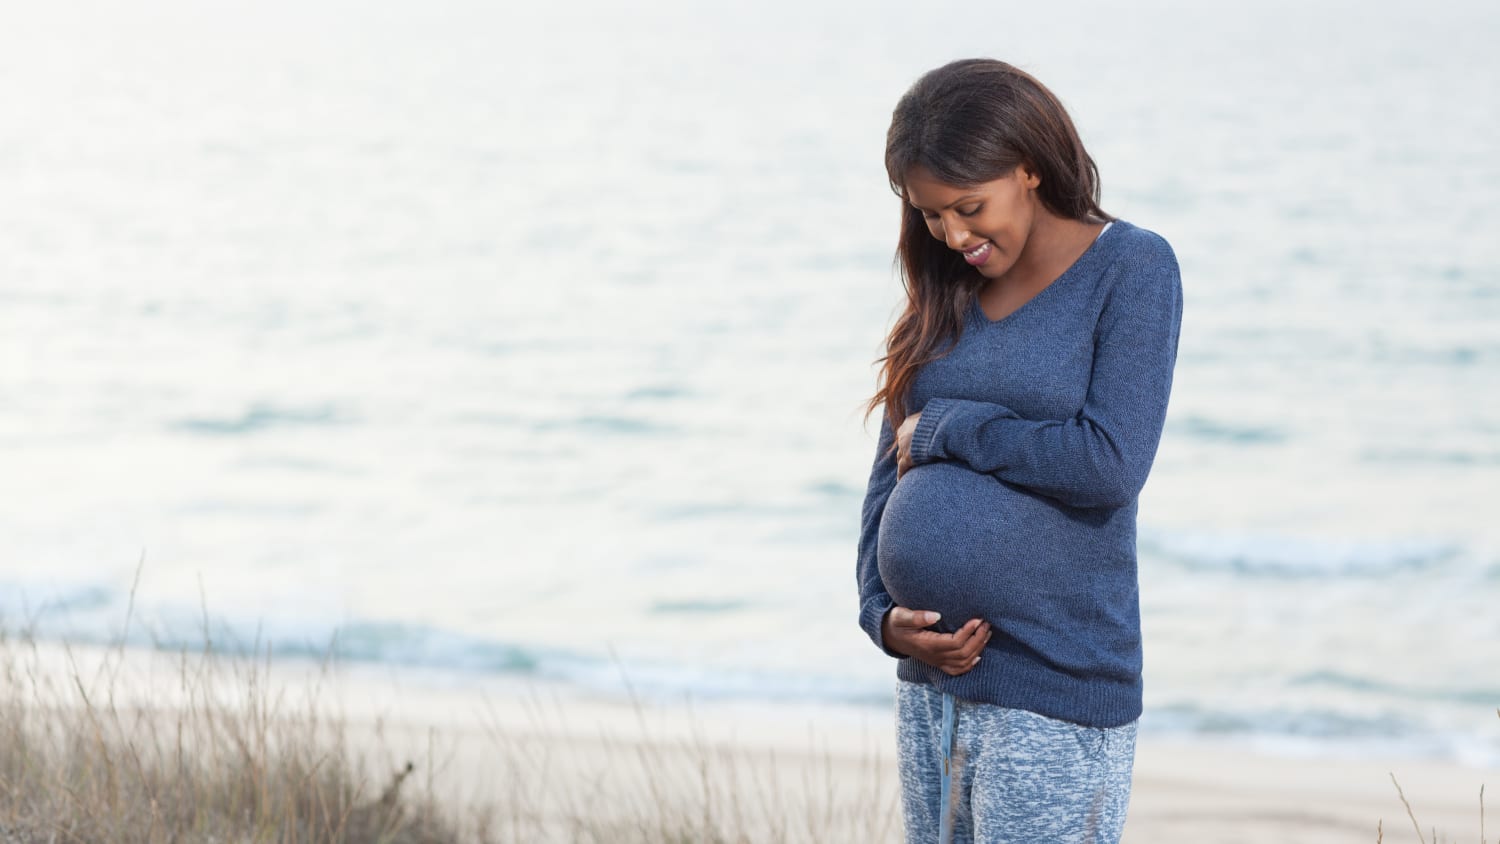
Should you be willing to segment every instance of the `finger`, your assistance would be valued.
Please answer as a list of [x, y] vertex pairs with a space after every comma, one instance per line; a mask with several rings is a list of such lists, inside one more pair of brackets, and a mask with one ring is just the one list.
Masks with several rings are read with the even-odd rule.
[[976, 667], [982, 658], [977, 655], [973, 657], [960, 660], [956, 659], [943, 664], [943, 669], [951, 675], [955, 676], [966, 673]]
[[977, 635], [981, 634], [986, 624], [982, 619], [975, 618], [970, 620], [954, 634], [958, 644], [962, 646], [967, 644], [970, 639]]
[[963, 652], [965, 643], [958, 640], [956, 634], [940, 633], [928, 630], [917, 633], [913, 638], [925, 649], [941, 660], [945, 661], [958, 659]]
[[919, 629], [928, 627], [940, 620], [941, 615], [935, 611], [917, 610], [898, 606], [892, 609], [891, 622], [893, 626], [909, 627]]
[[986, 646], [993, 634], [993, 627], [987, 622], [983, 622], [978, 626], [966, 645], [964, 650], [971, 656], [976, 655]]
[[929, 658], [925, 660], [931, 664], [940, 665], [952, 660], [956, 654], [956, 650], [952, 643], [952, 635], [939, 633], [931, 631], [921, 631], [911, 635], [911, 640], [914, 646], [920, 648]]
[[977, 625], [971, 620], [952, 635], [952, 644], [955, 649], [962, 649], [974, 635]]
[[978, 663], [978, 659], [966, 662], [954, 663], [945, 663], [941, 669], [951, 676], [958, 676], [971, 671]]
[[984, 648], [989, 641], [993, 630], [986, 624], [981, 630], [971, 637], [965, 645], [956, 652], [950, 652], [944, 663], [956, 673], [963, 673], [973, 669], [979, 662]]
[[962, 650], [957, 655], [966, 660], [972, 660], [978, 657], [982, 652], [989, 640], [989, 634], [985, 633], [980, 633], [972, 637]]

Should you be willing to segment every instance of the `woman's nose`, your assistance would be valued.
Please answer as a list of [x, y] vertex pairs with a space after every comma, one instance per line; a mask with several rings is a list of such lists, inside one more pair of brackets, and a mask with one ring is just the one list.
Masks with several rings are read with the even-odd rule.
[[968, 238], [968, 232], [963, 228], [955, 224], [956, 225], [945, 225], [944, 230], [945, 240], [949, 248], [957, 250], [961, 248], [966, 242]]

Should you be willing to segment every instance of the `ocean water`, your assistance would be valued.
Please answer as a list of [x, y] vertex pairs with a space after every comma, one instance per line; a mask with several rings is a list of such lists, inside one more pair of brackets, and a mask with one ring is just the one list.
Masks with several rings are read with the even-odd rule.
[[891, 106], [916, 75], [951, 58], [990, 54], [1029, 68], [1065, 100], [1102, 172], [1107, 210], [1168, 237], [1182, 264], [1187, 306], [1165, 441], [1140, 506], [1148, 731], [1221, 736], [1314, 753], [1389, 748], [1497, 765], [1500, 736], [1500, 114], [1492, 105], [1500, 8], [1486, 3], [1265, 2], [1228, 10], [1191, 3], [1055, 3], [1021, 18], [1001, 5], [770, 2], [717, 8], [682, 2], [538, 4], [354, 2], [45, 3], [10, 10], [0, 40], [0, 621], [46, 638], [181, 646], [202, 641], [451, 671], [455, 683], [489, 672], [566, 681], [590, 693], [891, 705], [893, 668], [855, 626], [854, 543], [878, 422], [860, 414], [901, 292], [891, 267], [898, 210], [880, 161]]

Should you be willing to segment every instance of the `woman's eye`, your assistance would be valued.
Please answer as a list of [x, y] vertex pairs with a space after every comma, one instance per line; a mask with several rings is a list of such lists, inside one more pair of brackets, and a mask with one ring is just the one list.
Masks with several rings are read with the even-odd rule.
[[964, 217], [971, 217], [979, 213], [983, 206], [982, 205], [977, 205], [969, 209], [959, 209], [958, 213]]

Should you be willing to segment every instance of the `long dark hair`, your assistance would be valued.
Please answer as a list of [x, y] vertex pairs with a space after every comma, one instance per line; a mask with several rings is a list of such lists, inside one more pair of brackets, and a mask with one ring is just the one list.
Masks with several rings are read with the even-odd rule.
[[939, 181], [958, 187], [969, 187], [1004, 177], [1022, 163], [1039, 176], [1038, 197], [1047, 210], [1063, 218], [1083, 221], [1113, 219], [1101, 209], [1098, 171], [1061, 102], [1035, 78], [1008, 63], [990, 59], [965, 59], [928, 71], [912, 85], [895, 107], [887, 137], [885, 163], [892, 190], [901, 198], [902, 217], [897, 256], [907, 297], [906, 309], [888, 335], [879, 389], [867, 404], [866, 416], [883, 402], [893, 431], [906, 416], [906, 398], [920, 366], [949, 352], [963, 330], [965, 313], [987, 280], [955, 251], [931, 235], [921, 212], [908, 203], [904, 183], [912, 167], [923, 166]]

